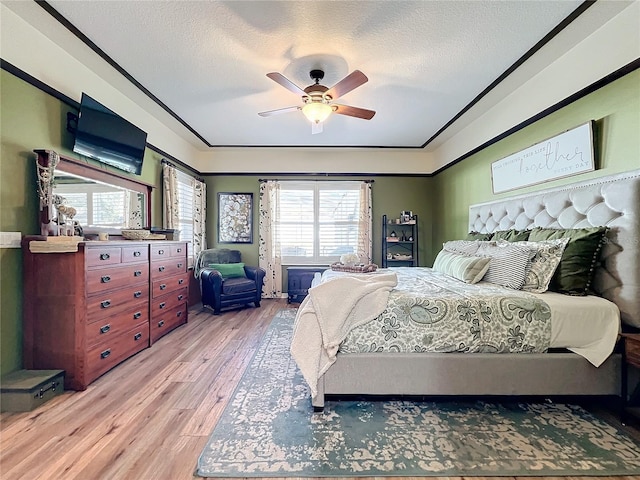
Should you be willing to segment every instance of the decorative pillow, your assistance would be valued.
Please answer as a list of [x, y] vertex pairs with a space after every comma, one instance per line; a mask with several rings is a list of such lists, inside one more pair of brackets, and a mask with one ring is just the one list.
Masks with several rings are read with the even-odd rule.
[[531, 230], [523, 230], [509, 229], [511, 230], [500, 231], [496, 231], [493, 235], [492, 240], [504, 240], [509, 242], [524, 241], [528, 240]]
[[472, 231], [467, 234], [465, 240], [471, 241], [469, 240], [474, 240], [487, 241], [492, 239], [493, 233], [482, 233], [474, 231]]
[[473, 255], [478, 251], [479, 241], [475, 240], [455, 240], [453, 241], [448, 241], [443, 244], [443, 249], [449, 252], [459, 253], [466, 255]]
[[536, 293], [542, 293], [548, 290], [549, 285], [560, 262], [564, 251], [569, 239], [564, 237], [563, 239], [552, 240], [537, 242], [528, 241], [514, 242], [515, 245], [521, 245], [537, 250], [533, 258], [532, 258], [530, 267], [527, 272], [524, 284], [521, 290]]
[[532, 258], [535, 253], [530, 247], [521, 246], [505, 241], [491, 241], [487, 242], [481, 242], [476, 255], [492, 258], [483, 280], [517, 290], [521, 289], [524, 284], [527, 272], [529, 268]]
[[487, 271], [489, 267], [491, 259], [487, 257], [475, 257], [442, 250], [437, 256], [432, 269], [440, 272], [470, 284], [474, 284], [481, 280]]
[[209, 264], [208, 267], [217, 270], [221, 275], [224, 279], [235, 278], [239, 278], [246, 277], [244, 269], [244, 263], [230, 263], [228, 264]]
[[590, 227], [589, 228], [569, 229], [534, 228], [530, 233], [529, 241], [536, 241], [563, 238], [570, 238], [565, 248], [561, 259], [550, 285], [549, 290], [572, 295], [586, 295], [590, 290], [595, 268], [598, 262], [601, 250], [608, 227]]

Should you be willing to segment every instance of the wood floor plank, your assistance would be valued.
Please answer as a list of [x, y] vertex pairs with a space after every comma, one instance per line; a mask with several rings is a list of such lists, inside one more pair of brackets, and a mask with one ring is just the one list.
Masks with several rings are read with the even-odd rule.
[[[188, 323], [155, 342], [153, 346], [132, 357], [94, 382], [83, 392], [65, 392], [33, 412], [0, 414], [0, 479], [7, 480], [32, 478], [71, 480], [193, 480], [198, 457], [251, 359], [272, 318], [280, 309], [298, 307], [283, 300], [264, 300], [260, 308], [233, 309], [218, 316], [198, 307], [191, 309]], [[431, 480], [495, 479], [538, 480], [542, 477], [430, 477]], [[419, 477], [367, 477], [382, 480], [411, 480]], [[605, 479], [625, 480], [633, 477], [599, 477]], [[577, 479], [582, 477], [562, 477], [563, 480]], [[637, 429], [625, 426], [637, 435]]]

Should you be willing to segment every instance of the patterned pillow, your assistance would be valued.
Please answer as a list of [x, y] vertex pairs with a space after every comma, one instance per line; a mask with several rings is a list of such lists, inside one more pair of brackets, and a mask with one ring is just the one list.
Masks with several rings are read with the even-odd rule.
[[443, 248], [445, 251], [467, 255], [475, 255], [478, 249], [480, 242], [477, 240], [457, 240], [453, 241], [448, 241], [443, 244]]
[[494, 234], [492, 233], [482, 233], [474, 231], [472, 231], [467, 234], [465, 240], [477, 240], [486, 241], [491, 240]]
[[487, 271], [489, 267], [491, 259], [487, 257], [475, 257], [442, 250], [437, 256], [432, 269], [440, 272], [470, 284], [474, 284], [481, 280]]
[[569, 240], [567, 238], [537, 242], [527, 241], [514, 242], [515, 245], [522, 245], [537, 250], [531, 261], [531, 264], [526, 276], [522, 290], [537, 293], [542, 293], [547, 291], [552, 278], [562, 258], [563, 253]]
[[481, 242], [476, 255], [492, 258], [489, 268], [483, 279], [485, 281], [493, 283], [517, 290], [521, 289], [525, 282], [526, 275], [535, 252], [531, 248], [504, 241], [491, 241], [487, 242]]

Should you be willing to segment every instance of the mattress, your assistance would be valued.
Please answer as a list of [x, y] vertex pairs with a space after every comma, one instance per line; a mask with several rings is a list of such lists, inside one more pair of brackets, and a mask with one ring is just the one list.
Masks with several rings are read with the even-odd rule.
[[[551, 311], [551, 330], [548, 348], [563, 348], [582, 356], [595, 366], [600, 366], [613, 351], [620, 331], [620, 315], [617, 306], [608, 300], [595, 296], [576, 297], [550, 292], [540, 294], [527, 293], [545, 302]], [[409, 351], [413, 352], [428, 351], [448, 351], [421, 347], [427, 343], [425, 339], [428, 335], [429, 325], [415, 326], [416, 322], [411, 322], [414, 329], [410, 334], [416, 339], [389, 339], [390, 329], [386, 318], [387, 325], [382, 325], [386, 320], [382, 316], [351, 331], [340, 348], [341, 353], [348, 354], [377, 351]], [[322, 276], [321, 281], [326, 281], [346, 273], [327, 270]], [[508, 293], [514, 290], [489, 284]], [[394, 269], [401, 277], [403, 269]], [[488, 282], [480, 282], [478, 289]], [[463, 286], [468, 289], [469, 285], [459, 282]], [[432, 269], [424, 268], [428, 273]], [[383, 322], [377, 325], [373, 322]], [[410, 335], [405, 332], [400, 335]], [[389, 270], [383, 269], [381, 273]]]

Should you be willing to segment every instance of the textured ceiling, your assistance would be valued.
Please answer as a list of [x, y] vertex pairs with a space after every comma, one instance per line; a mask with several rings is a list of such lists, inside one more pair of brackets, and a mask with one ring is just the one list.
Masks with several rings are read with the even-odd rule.
[[[201, 149], [207, 146], [313, 146], [422, 147], [473, 100], [577, 8], [583, 1], [354, 1], [64, 1], [54, 0], [47, 2], [77, 29], [193, 130], [190, 140]], [[366, 74], [370, 81], [341, 97], [338, 103], [375, 110], [377, 115], [370, 121], [334, 114], [325, 122], [323, 134], [311, 135], [311, 125], [299, 111], [263, 118], [258, 112], [303, 104], [300, 97], [266, 77], [269, 72], [279, 72], [302, 88], [312, 84], [308, 71], [317, 68], [326, 71], [322, 84], [330, 87], [357, 68]], [[185, 130], [177, 121], [172, 128]]]

